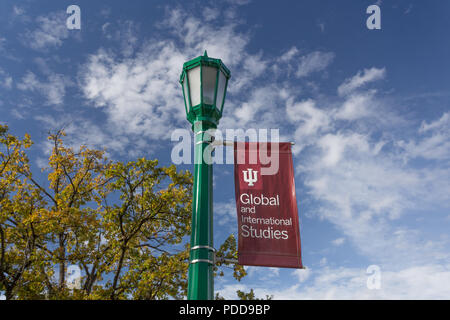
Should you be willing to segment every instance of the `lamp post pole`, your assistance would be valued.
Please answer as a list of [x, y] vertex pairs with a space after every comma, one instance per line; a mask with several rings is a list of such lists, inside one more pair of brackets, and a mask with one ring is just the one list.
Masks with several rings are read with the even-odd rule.
[[194, 149], [194, 178], [193, 201], [193, 211], [192, 216], [190, 261], [188, 277], [188, 299], [193, 300], [209, 300], [213, 299], [214, 288], [213, 275], [214, 258], [213, 237], [213, 169], [212, 164], [206, 163], [203, 156], [210, 140], [206, 131], [214, 128], [213, 125], [205, 121], [196, 121], [194, 125], [195, 144]]
[[191, 123], [195, 138], [194, 153], [194, 181], [191, 230], [190, 252], [188, 278], [188, 286], [187, 299], [192, 300], [213, 300], [214, 289], [213, 274], [215, 251], [213, 245], [213, 174], [211, 161], [206, 161], [205, 157], [210, 157], [212, 149], [209, 145], [212, 141], [209, 129], [216, 129], [222, 114], [228, 80], [231, 74], [221, 60], [208, 57], [206, 51], [203, 55], [184, 63], [180, 80], [183, 90], [187, 120]]

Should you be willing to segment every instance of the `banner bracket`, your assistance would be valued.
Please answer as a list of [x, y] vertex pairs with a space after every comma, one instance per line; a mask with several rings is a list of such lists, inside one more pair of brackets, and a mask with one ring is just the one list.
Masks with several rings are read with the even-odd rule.
[[219, 258], [214, 259], [217, 260], [214, 262], [219, 263], [234, 264], [238, 264], [238, 260], [237, 259], [233, 259]]

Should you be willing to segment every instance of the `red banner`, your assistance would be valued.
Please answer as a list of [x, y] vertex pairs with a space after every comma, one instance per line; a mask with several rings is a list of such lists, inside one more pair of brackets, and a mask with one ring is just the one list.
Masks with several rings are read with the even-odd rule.
[[238, 240], [238, 256], [239, 264], [244, 265], [275, 267], [302, 268], [299, 223], [291, 148], [291, 143], [256, 143], [248, 142], [242, 143], [238, 142], [234, 144], [235, 176], [235, 190], [239, 233]]

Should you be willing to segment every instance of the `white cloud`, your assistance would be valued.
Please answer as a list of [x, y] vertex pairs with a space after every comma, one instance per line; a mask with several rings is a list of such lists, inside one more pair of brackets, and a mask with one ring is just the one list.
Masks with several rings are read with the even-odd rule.
[[[311, 120], [315, 120], [315, 118], [324, 118], [323, 114], [320, 114], [320, 110], [317, 109], [315, 105], [315, 101], [311, 99], [304, 100], [297, 103], [293, 103], [293, 98], [287, 100], [286, 106], [286, 110], [289, 121], [295, 122], [303, 120], [303, 121], [308, 122]], [[314, 117], [315, 113], [319, 113], [321, 116]], [[313, 125], [309, 128], [313, 128], [317, 125]], [[312, 129], [309, 130], [312, 131]]]
[[345, 243], [345, 239], [346, 238], [343, 237], [339, 238], [332, 240], [332, 244], [335, 246], [340, 246], [344, 244]]
[[325, 26], [326, 26], [325, 22], [321, 21], [319, 21], [318, 20], [317, 25], [320, 29], [322, 33], [325, 32]]
[[234, 116], [228, 124], [226, 119], [223, 121], [225, 126], [229, 126], [237, 128], [239, 127], [244, 128], [250, 125], [253, 127], [259, 126], [269, 128], [271, 120], [279, 119], [279, 116], [271, 116], [271, 119], [266, 119], [266, 121], [261, 121], [264, 117], [264, 116], [269, 114], [268, 110], [275, 106], [279, 105], [280, 100], [283, 100], [283, 95], [278, 86], [276, 85], [267, 85], [252, 89], [249, 98], [243, 101], [241, 105], [235, 108], [233, 115]]
[[[252, 53], [247, 49], [250, 38], [248, 34], [236, 31], [240, 23], [237, 19], [232, 19], [225, 25], [209, 22], [191, 15], [179, 9], [168, 9], [166, 16], [157, 26], [162, 32], [169, 33], [168, 37], [152, 39], [140, 47], [134, 49], [133, 57], [112, 51], [100, 50], [95, 54], [91, 55], [79, 74], [79, 83], [84, 95], [94, 106], [102, 108], [107, 116], [109, 126], [115, 126], [117, 134], [143, 135], [155, 139], [167, 139], [174, 128], [186, 125], [184, 112], [180, 112], [183, 105], [180, 87], [178, 81], [183, 62], [203, 53], [206, 48], [209, 56], [218, 57], [232, 70], [232, 79], [228, 86], [224, 117], [220, 121], [220, 128], [252, 127], [257, 128], [277, 128], [281, 122], [287, 120], [283, 109], [278, 112], [266, 112], [276, 107], [285, 105], [288, 98], [297, 95], [297, 88], [291, 88], [286, 83], [261, 81], [261, 77], [267, 78], [267, 73], [271, 73], [275, 76], [283, 74], [269, 67], [278, 64], [280, 68], [291, 69], [301, 77], [325, 69], [334, 58], [334, 54], [318, 51], [299, 57], [299, 50], [293, 46], [280, 59], [289, 60], [288, 65], [280, 63], [279, 57], [269, 58], [262, 52]], [[311, 123], [308, 118], [314, 117], [319, 122], [327, 121], [318, 108], [305, 106], [304, 110], [293, 116], [305, 132], [318, 130], [322, 123]], [[292, 114], [302, 107], [291, 101]], [[104, 26], [109, 31], [109, 26]]]
[[355, 149], [359, 151], [367, 152], [369, 148], [368, 142], [364, 136], [357, 134], [341, 135], [343, 134], [326, 134], [318, 140], [318, 145], [322, 150], [322, 163], [327, 167], [337, 165], [343, 156], [345, 151], [349, 149]]
[[299, 300], [300, 299], [342, 299], [349, 300], [386, 299], [446, 299], [450, 294], [450, 265], [440, 265], [427, 264], [419, 266], [414, 266], [396, 270], [392, 269], [387, 269], [380, 265], [380, 289], [369, 289], [367, 285], [368, 278], [371, 274], [366, 274], [366, 268], [349, 268], [341, 267], [337, 268], [323, 267], [315, 270], [311, 270], [306, 282], [294, 284], [287, 288], [271, 287], [261, 285], [255, 288], [255, 293], [257, 297], [263, 297], [268, 294], [273, 295], [275, 299]]
[[278, 59], [278, 61], [284, 63], [292, 61], [300, 52], [297, 48], [298, 47], [293, 46], [287, 51], [281, 55]]
[[423, 139], [419, 141], [412, 140], [407, 143], [401, 141], [397, 144], [404, 148], [406, 152], [405, 157], [410, 158], [437, 159], [438, 160], [448, 159], [450, 155], [450, 144], [449, 135], [445, 134], [441, 134], [437, 133]]
[[214, 20], [220, 16], [220, 10], [217, 8], [209, 7], [205, 7], [203, 10], [202, 14], [204, 19], [209, 22], [210, 21]]
[[420, 135], [418, 139], [410, 139], [407, 143], [403, 140], [398, 141], [398, 145], [405, 150], [405, 159], [418, 158], [440, 160], [450, 160], [450, 113], [446, 112], [438, 119], [428, 124], [427, 122], [423, 121], [418, 131]]
[[27, 14], [25, 8], [22, 6], [13, 5], [12, 11], [10, 15], [11, 19], [10, 23], [12, 24], [13, 23], [17, 21], [19, 22], [26, 23], [30, 22], [31, 20], [30, 16], [28, 15]]
[[331, 52], [324, 52], [316, 51], [301, 57], [299, 65], [295, 75], [299, 78], [305, 77], [312, 73], [324, 70], [334, 60], [335, 54]]
[[[449, 256], [442, 241], [424, 241], [426, 231], [409, 227], [408, 212], [412, 210], [420, 210], [439, 219], [439, 212], [450, 199], [450, 170], [438, 166], [418, 168], [409, 165], [403, 160], [413, 157], [415, 151], [425, 151], [425, 145], [429, 148], [427, 154], [433, 154], [435, 159], [445, 160], [449, 158], [447, 141], [450, 141], [446, 113], [440, 119], [430, 122], [423, 122], [418, 132], [422, 134], [415, 138], [409, 138], [408, 143], [404, 143], [399, 136], [389, 134], [394, 130], [404, 127], [406, 132], [411, 132], [413, 123], [402, 120], [392, 111], [385, 112], [386, 106], [376, 95], [376, 90], [354, 92], [346, 96], [343, 103], [328, 103], [334, 99], [307, 99], [296, 102], [291, 98], [286, 109], [290, 119], [297, 127], [295, 136], [296, 146], [300, 145], [302, 162], [297, 166], [297, 173], [301, 175], [303, 183], [309, 190], [308, 194], [321, 203], [317, 210], [317, 216], [330, 222], [344, 234], [347, 241], [356, 247], [358, 252], [371, 260], [401, 266], [412, 263], [422, 264], [428, 261], [439, 261]], [[342, 242], [337, 238], [333, 244], [338, 245]], [[317, 105], [325, 106], [319, 109]], [[306, 144], [309, 148], [303, 149]]]
[[236, 204], [235, 199], [231, 199], [227, 202], [218, 202], [214, 204], [214, 213], [218, 215], [218, 219], [217, 220], [219, 225], [228, 225], [233, 223], [236, 219]]
[[[125, 136], [116, 136], [111, 133], [112, 129], [107, 127], [100, 127], [96, 122], [77, 116], [68, 116], [60, 117], [48, 115], [38, 115], [33, 118], [42, 123], [45, 128], [52, 132], [63, 129], [66, 134], [64, 141], [67, 146], [77, 149], [82, 145], [97, 149], [106, 151], [107, 156], [111, 158], [112, 153], [123, 155], [125, 154], [131, 157], [135, 157], [142, 156], [142, 150], [146, 150], [146, 142], [142, 139], [137, 139], [131, 140]], [[53, 148], [47, 139], [40, 145], [45, 155], [49, 155]]]
[[121, 54], [125, 57], [130, 56], [135, 50], [138, 44], [138, 38], [139, 26], [134, 22], [130, 20], [126, 20], [124, 21], [117, 21], [112, 24], [109, 22], [103, 24], [101, 28], [103, 33], [107, 39], [119, 43], [121, 50]]
[[294, 136], [296, 141], [299, 142], [296, 146], [296, 152], [300, 151], [303, 146], [309, 143], [314, 143], [312, 139], [316, 136], [318, 132], [329, 129], [330, 117], [325, 110], [319, 109], [316, 105], [316, 101], [311, 99], [307, 99], [296, 103], [291, 97], [286, 102], [286, 112], [288, 121], [295, 123], [297, 127]]
[[217, 291], [227, 299], [236, 299], [236, 290], [248, 292], [253, 287], [256, 297], [261, 298], [273, 295], [274, 300], [322, 300], [332, 299], [343, 300], [402, 299], [424, 299], [428, 300], [447, 299], [450, 294], [450, 265], [446, 264], [440, 265], [427, 263], [422, 265], [410, 266], [398, 269], [392, 269], [379, 265], [379, 273], [380, 285], [379, 289], [369, 289], [368, 282], [373, 273], [366, 273], [368, 267], [358, 268], [339, 267], [335, 268], [323, 266], [316, 269], [294, 270], [291, 275], [297, 278], [297, 282], [290, 276], [291, 284], [287, 286], [273, 285], [273, 281], [260, 282], [253, 284], [249, 283], [229, 284], [219, 285]]
[[25, 9], [21, 7], [15, 6], [14, 4], [13, 9], [13, 13], [14, 15], [18, 15], [19, 16], [24, 14], [25, 13]]
[[[410, 227], [406, 217], [410, 210], [422, 210], [439, 218], [439, 208], [445, 207], [450, 198], [450, 170], [440, 167], [425, 167], [421, 169], [410, 166], [404, 161], [423, 153], [422, 157], [433, 155], [434, 159], [446, 160], [450, 158], [448, 142], [450, 138], [447, 113], [433, 122], [423, 122], [418, 131], [420, 135], [405, 142], [398, 136], [388, 134], [391, 130], [403, 127], [408, 128], [405, 132], [411, 130], [412, 123], [403, 121], [392, 111], [388, 111], [390, 120], [382, 119], [386, 113], [384, 104], [377, 98], [375, 90], [354, 92], [346, 96], [343, 103], [329, 103], [325, 100], [306, 99], [296, 102], [289, 100], [286, 109], [289, 118], [297, 127], [295, 134], [296, 148], [299, 144], [302, 161], [297, 167], [297, 173], [301, 175], [303, 183], [309, 190], [308, 194], [321, 203], [317, 211], [317, 216], [332, 223], [345, 235], [344, 239], [356, 247], [358, 252], [371, 260], [399, 266], [414, 263], [418, 264], [448, 258], [449, 255], [439, 241], [423, 241], [424, 232]], [[337, 239], [331, 243], [337, 245], [341, 244], [341, 239]], [[318, 104], [325, 107], [319, 109]]]
[[245, 5], [251, 2], [253, 0], [227, 0], [225, 1], [231, 4], [238, 5]]
[[5, 49], [4, 47], [6, 42], [6, 38], [0, 36], [0, 51], [4, 51]]
[[220, 289], [216, 290], [219, 294], [221, 296], [228, 300], [231, 299], [237, 299], [236, 291], [239, 290], [245, 292], [249, 292], [251, 288], [249, 286], [239, 283], [235, 283], [231, 284], [226, 284], [222, 286], [220, 286]]
[[422, 133], [432, 130], [446, 130], [448, 131], [450, 127], [450, 112], [445, 112], [441, 117], [441, 118], [428, 124], [424, 121], [419, 129], [419, 132]]
[[299, 167], [304, 176], [304, 184], [310, 188], [310, 195], [322, 202], [319, 211], [320, 216], [334, 224], [358, 250], [362, 254], [372, 260], [391, 264], [422, 263], [428, 259], [434, 261], [436, 257], [449, 255], [438, 242], [425, 242], [421, 233], [407, 226], [404, 218], [410, 210], [425, 210], [430, 215], [440, 216], [435, 206], [442, 206], [448, 203], [450, 186], [450, 169], [428, 168], [419, 169], [410, 167], [404, 164], [401, 154], [392, 153], [388, 150], [381, 152], [379, 141], [371, 139], [367, 136], [353, 132], [341, 133], [334, 134], [328, 133], [317, 139], [317, 151], [308, 154], [307, 164]]
[[20, 83], [17, 84], [17, 86], [20, 90], [27, 91], [37, 92], [44, 96], [46, 100], [47, 105], [59, 105], [63, 103], [65, 92], [66, 83], [65, 79], [63, 75], [54, 73], [50, 73], [47, 77], [46, 81], [39, 80], [34, 73], [29, 71], [22, 79]]
[[374, 92], [365, 92], [351, 95], [345, 100], [340, 109], [336, 110], [335, 118], [339, 120], [348, 120], [350, 121], [369, 116], [374, 116], [374, 113], [372, 111], [372, 107], [375, 103], [373, 98]]
[[6, 89], [11, 89], [12, 87], [13, 82], [13, 78], [6, 72], [1, 68], [0, 69], [0, 87], [2, 87]]
[[362, 72], [360, 71], [354, 76], [345, 80], [338, 88], [338, 94], [342, 96], [352, 92], [356, 89], [361, 87], [368, 83], [379, 80], [384, 79], [386, 72], [385, 68], [377, 68], [373, 67], [369, 69], [364, 69]]
[[249, 101], [233, 101], [232, 96], [254, 87], [255, 79], [261, 76], [269, 62], [261, 53], [250, 54], [246, 47], [250, 37], [236, 31], [237, 22], [231, 21], [225, 26], [205, 22], [178, 9], [169, 10], [165, 19], [156, 26], [170, 36], [159, 39], [151, 39], [138, 48], [133, 48], [134, 56], [100, 49], [96, 54], [90, 55], [88, 60], [79, 73], [79, 84], [85, 97], [93, 106], [103, 109], [107, 117], [109, 126], [114, 126], [117, 134], [139, 135], [154, 139], [167, 139], [174, 128], [186, 126], [185, 114], [181, 111], [184, 105], [180, 86], [178, 82], [183, 63], [207, 50], [209, 56], [220, 57], [229, 68], [233, 70], [233, 80], [229, 85], [226, 105], [229, 122], [225, 117], [220, 123], [242, 124], [254, 121], [255, 114], [269, 107], [267, 101], [276, 101], [279, 97], [279, 88], [261, 88], [249, 90]]
[[299, 282], [301, 283], [306, 281], [311, 275], [311, 269], [307, 268], [308, 269], [297, 269], [292, 272], [292, 276], [293, 275], [297, 277]]
[[60, 12], [52, 13], [46, 16], [38, 16], [36, 19], [37, 27], [31, 31], [29, 30], [26, 32], [25, 37], [26, 41], [25, 44], [36, 50], [44, 50], [51, 48], [59, 47], [63, 44], [63, 40], [67, 39], [69, 36], [69, 32], [66, 25], [66, 21], [67, 17], [64, 11]]
[[96, 54], [90, 56], [89, 61], [84, 67], [80, 75], [82, 89], [85, 97], [97, 107], [103, 108], [107, 114], [110, 125], [115, 126], [118, 134], [129, 134], [144, 135], [154, 139], [169, 138], [172, 129], [179, 125], [184, 116], [180, 111], [183, 105], [180, 89], [176, 80], [179, 76], [180, 69], [185, 57], [171, 44], [160, 43], [148, 44], [134, 59], [115, 60], [115, 56], [108, 52], [101, 50]]

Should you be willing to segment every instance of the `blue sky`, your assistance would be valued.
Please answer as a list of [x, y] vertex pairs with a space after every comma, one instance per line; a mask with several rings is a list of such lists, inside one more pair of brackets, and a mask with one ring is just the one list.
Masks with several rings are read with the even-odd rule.
[[[450, 3], [442, 0], [430, 3], [422, 1], [249, 1], [245, 0], [209, 1], [1, 1], [0, 6], [0, 122], [9, 125], [11, 132], [20, 136], [29, 133], [35, 142], [32, 152], [33, 163], [38, 168], [44, 165], [49, 152], [46, 137], [48, 131], [65, 127], [69, 145], [105, 148], [112, 159], [130, 160], [140, 156], [160, 158], [163, 164], [171, 164], [171, 133], [178, 128], [189, 128], [184, 112], [181, 89], [178, 81], [183, 62], [202, 54], [206, 48], [210, 57], [221, 58], [232, 73], [220, 128], [278, 128], [284, 141], [295, 141], [294, 162], [304, 264], [307, 270], [248, 267], [249, 275], [238, 283], [230, 275], [216, 281], [216, 291], [227, 298], [234, 298], [236, 290], [254, 289], [257, 296], [274, 295], [274, 299], [418, 299], [450, 298], [450, 88], [450, 44], [445, 35], [450, 26]], [[228, 234], [237, 232], [232, 165], [225, 164], [214, 167], [215, 246], [219, 246]], [[366, 29], [367, 7], [375, 3], [381, 8], [381, 30]], [[68, 30], [66, 8], [73, 3], [81, 8], [81, 30]], [[367, 267], [377, 265], [381, 281], [379, 289], [369, 289]]]

